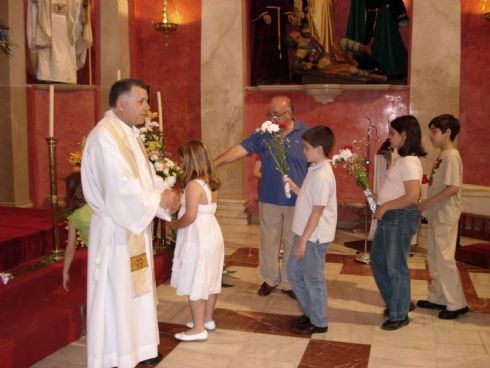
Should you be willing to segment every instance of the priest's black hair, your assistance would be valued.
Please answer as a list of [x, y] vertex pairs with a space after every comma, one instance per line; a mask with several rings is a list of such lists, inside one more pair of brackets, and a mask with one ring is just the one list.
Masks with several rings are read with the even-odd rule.
[[109, 106], [112, 108], [116, 107], [116, 104], [119, 97], [124, 94], [129, 93], [134, 86], [139, 87], [147, 91], [147, 85], [143, 81], [136, 79], [121, 79], [113, 84], [110, 90], [109, 95]]

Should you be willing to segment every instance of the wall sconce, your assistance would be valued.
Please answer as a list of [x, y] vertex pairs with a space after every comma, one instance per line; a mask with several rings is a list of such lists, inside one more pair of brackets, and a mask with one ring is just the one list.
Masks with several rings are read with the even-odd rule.
[[159, 31], [164, 33], [165, 39], [165, 46], [168, 46], [167, 40], [169, 31], [170, 32], [172, 32], [177, 30], [178, 25], [175, 23], [168, 22], [167, 16], [168, 10], [168, 0], [163, 0], [162, 22], [157, 23], [153, 23], [153, 26], [155, 30]]
[[490, 3], [488, 6], [487, 4], [487, 0], [482, 0], [482, 8], [481, 10], [482, 14], [487, 21], [490, 21]]

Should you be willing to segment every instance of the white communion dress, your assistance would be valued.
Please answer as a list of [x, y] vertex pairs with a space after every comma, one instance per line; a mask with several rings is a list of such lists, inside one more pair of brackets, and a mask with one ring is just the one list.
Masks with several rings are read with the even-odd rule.
[[[220, 293], [224, 258], [224, 242], [220, 227], [215, 216], [217, 204], [212, 202], [210, 187], [203, 181], [197, 178], [196, 182], [200, 184], [206, 194], [208, 204], [199, 204], [198, 211], [195, 221], [185, 228], [178, 229], [171, 278], [171, 286], [176, 288], [176, 295], [188, 295], [191, 300], [208, 299], [208, 295]], [[181, 208], [178, 215], [179, 219], [185, 212], [185, 191], [181, 198]]]

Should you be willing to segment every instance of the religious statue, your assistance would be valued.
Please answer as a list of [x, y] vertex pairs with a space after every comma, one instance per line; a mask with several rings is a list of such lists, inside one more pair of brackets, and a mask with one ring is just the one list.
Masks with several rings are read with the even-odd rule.
[[399, 29], [408, 24], [408, 17], [405, 6], [402, 0], [352, 0], [349, 17], [346, 37], [364, 44], [373, 44], [373, 49], [371, 55], [356, 53], [354, 54], [355, 58], [359, 63], [360, 68], [369, 69], [378, 68], [379, 72], [383, 73], [391, 79], [402, 79], [406, 78], [408, 69], [408, 52], [403, 42]]
[[77, 70], [83, 67], [85, 63], [86, 52], [92, 43], [92, 36], [88, 13], [90, 11], [89, 0], [28, 0], [27, 22], [26, 26], [27, 42], [30, 52], [30, 71], [39, 81], [44, 81], [77, 84]]
[[291, 23], [295, 20], [292, 5], [290, 0], [252, 0], [252, 22], [253, 26], [252, 49], [252, 85], [263, 84], [272, 84], [289, 83], [289, 71], [287, 49], [284, 43], [286, 32], [286, 23]]
[[386, 81], [387, 77], [368, 70], [359, 69], [356, 61], [351, 58], [344, 52], [353, 51], [370, 55], [372, 51], [372, 45], [364, 45], [358, 42], [344, 38], [337, 44], [332, 45], [330, 53], [326, 52], [321, 44], [313, 37], [304, 37], [299, 31], [291, 31], [286, 40], [288, 47], [295, 49], [295, 58], [291, 68], [296, 72], [315, 70], [332, 76], [348, 78], [355, 77], [369, 81], [382, 82]]

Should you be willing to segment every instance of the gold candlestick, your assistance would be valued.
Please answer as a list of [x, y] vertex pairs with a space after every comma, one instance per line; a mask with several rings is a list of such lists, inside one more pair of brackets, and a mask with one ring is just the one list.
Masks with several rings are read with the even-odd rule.
[[49, 162], [50, 188], [50, 199], [53, 211], [54, 223], [54, 250], [52, 251], [50, 256], [51, 260], [55, 261], [63, 259], [63, 252], [60, 248], [59, 223], [59, 214], [58, 201], [57, 182], [56, 159], [56, 138], [50, 137], [46, 139], [48, 144]]

